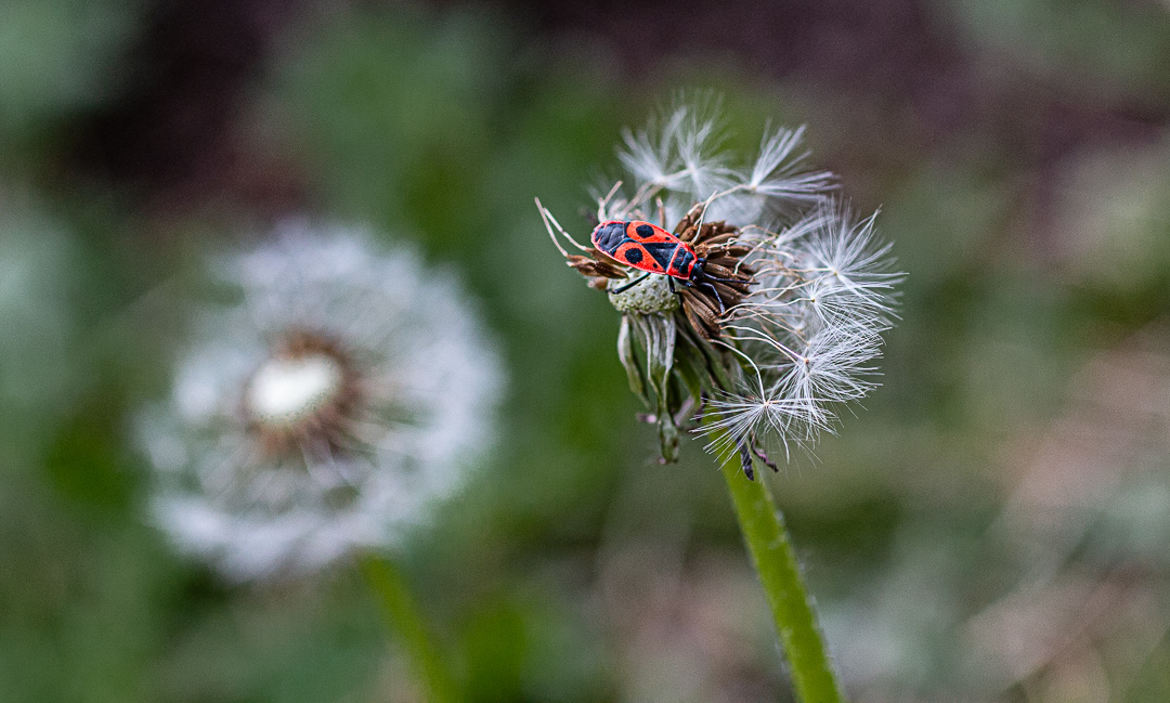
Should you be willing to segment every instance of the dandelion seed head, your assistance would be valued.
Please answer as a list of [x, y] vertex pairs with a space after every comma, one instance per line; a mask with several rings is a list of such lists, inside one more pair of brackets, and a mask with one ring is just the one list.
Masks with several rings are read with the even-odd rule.
[[492, 346], [457, 283], [446, 273], [427, 269], [409, 249], [382, 249], [364, 229], [336, 227], [315, 228], [303, 221], [287, 221], [259, 248], [219, 259], [214, 267], [222, 284], [237, 292], [236, 303], [199, 306], [190, 341], [178, 362], [170, 399], [140, 413], [136, 427], [141, 444], [159, 476], [152, 503], [155, 520], [183, 550], [203, 557], [230, 579], [242, 580], [302, 573], [318, 569], [356, 549], [397, 547], [430, 515], [434, 506], [462, 487], [477, 456], [490, 444], [493, 409], [501, 383], [500, 367]]
[[[683, 96], [642, 129], [625, 131], [617, 157], [627, 172], [620, 182], [598, 189], [597, 216], [603, 220], [648, 220], [673, 233], [704, 262], [699, 275], [684, 280], [657, 273], [621, 294], [610, 294], [610, 301], [624, 316], [618, 352], [634, 387], [657, 417], [664, 456], [668, 458], [677, 416], [696, 405], [706, 422], [695, 430], [709, 437], [709, 448], [716, 452], [738, 451], [750, 476], [751, 454], [770, 442], [785, 447], [810, 444], [820, 432], [833, 430], [839, 405], [861, 399], [878, 385], [874, 379], [884, 333], [896, 318], [896, 288], [903, 276], [894, 270], [889, 247], [876, 234], [876, 215], [860, 218], [834, 194], [838, 183], [833, 173], [809, 167], [803, 129], [766, 128], [756, 154], [739, 154], [725, 148], [719, 103], [708, 96]], [[570, 263], [587, 275], [620, 276], [579, 257]], [[601, 278], [608, 290], [628, 285], [625, 278]], [[680, 306], [661, 304], [673, 283]], [[671, 329], [669, 344], [645, 330]], [[661, 292], [651, 305], [644, 302], [650, 290]], [[669, 327], [652, 322], [662, 317], [671, 321]]]

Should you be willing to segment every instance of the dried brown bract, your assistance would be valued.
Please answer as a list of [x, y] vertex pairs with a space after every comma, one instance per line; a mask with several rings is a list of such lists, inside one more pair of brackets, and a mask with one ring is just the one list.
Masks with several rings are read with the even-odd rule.
[[673, 229], [673, 233], [681, 240], [692, 245], [697, 256], [706, 260], [705, 272], [719, 280], [711, 281], [719, 294], [718, 298], [711, 292], [703, 288], [685, 287], [680, 290], [682, 309], [692, 328], [705, 339], [716, 339], [720, 337], [720, 300], [726, 311], [737, 306], [749, 292], [755, 271], [743, 262], [751, 247], [735, 243], [740, 229], [723, 221], [704, 223], [702, 219], [707, 203], [695, 204]]

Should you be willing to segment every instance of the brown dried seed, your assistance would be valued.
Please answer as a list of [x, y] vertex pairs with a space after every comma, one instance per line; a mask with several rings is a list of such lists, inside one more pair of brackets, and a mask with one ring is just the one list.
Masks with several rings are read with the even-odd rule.
[[718, 324], [717, 315], [713, 308], [708, 307], [704, 299], [690, 290], [683, 293], [682, 299], [684, 312], [693, 329], [701, 336], [706, 339], [715, 339], [719, 337], [721, 331]]
[[696, 316], [692, 310], [691, 306], [684, 304], [683, 309], [686, 318], [691, 327], [699, 337], [705, 340], [709, 340], [714, 339], [711, 332], [706, 327]]
[[682, 304], [682, 308], [685, 316], [692, 329], [703, 339], [709, 340], [714, 338], [711, 331], [696, 314], [692, 304], [684, 296]]
[[567, 265], [575, 269], [579, 272], [588, 277], [595, 276], [603, 276], [609, 278], [624, 278], [626, 275], [625, 271], [608, 262], [600, 261], [591, 259], [585, 256], [577, 255], [571, 255], [567, 257]]
[[584, 263], [574, 267], [577, 271], [587, 278], [591, 278], [603, 275], [598, 271], [596, 263]]
[[599, 273], [612, 278], [624, 278], [627, 274], [627, 267], [618, 263], [608, 255], [593, 248], [589, 248], [588, 253], [593, 256]]
[[722, 233], [716, 234], [708, 238], [704, 238], [702, 242], [705, 246], [712, 247], [731, 241], [738, 233], [734, 231], [728, 231]]
[[698, 220], [705, 204], [700, 202], [695, 204], [686, 214], [675, 227], [673, 233], [681, 239], [683, 239], [683, 233], [692, 227]]
[[[711, 248], [706, 248], [707, 253], [706, 256], [708, 260], [723, 260], [733, 262], [729, 265], [733, 265], [741, 260], [741, 256], [737, 256], [731, 253], [723, 246], [719, 246]], [[696, 247], [696, 252], [699, 250]]]
[[[727, 257], [714, 256], [708, 258], [708, 265], [706, 270], [710, 272], [714, 275], [733, 275], [737, 269], [736, 266], [741, 263], [741, 260]], [[741, 276], [746, 280], [747, 276]]]
[[701, 239], [705, 239], [725, 233], [737, 231], [736, 227], [721, 220], [719, 221], [704, 222], [699, 235]]
[[708, 258], [709, 261], [717, 262], [721, 264], [737, 270], [743, 270], [745, 265], [741, 256], [737, 256], [726, 250], [719, 249], [709, 253]]
[[608, 284], [609, 278], [598, 276], [589, 279], [588, 284], [591, 288], [604, 291]]
[[712, 295], [704, 290], [696, 288], [688, 288], [684, 290], [690, 294], [696, 308], [697, 312], [709, 314], [713, 319], [718, 318], [719, 314], [717, 304]]
[[627, 278], [627, 270], [606, 262], [597, 262], [596, 267], [598, 274], [611, 278]]
[[725, 308], [729, 309], [738, 304], [747, 296], [747, 293], [732, 286], [721, 283], [714, 283], [714, 285], [719, 292], [720, 297], [724, 304]]
[[746, 293], [748, 286], [754, 282], [754, 270], [743, 264], [741, 260], [726, 258], [714, 258], [708, 258], [704, 271], [710, 275], [719, 278], [732, 279], [738, 287], [742, 287]]
[[705, 272], [711, 275], [722, 278], [727, 278], [735, 276], [745, 282], [750, 282], [746, 276], [736, 276], [734, 268], [724, 265], [723, 262], [715, 262], [709, 259], [704, 269]]
[[[701, 251], [703, 256], [709, 260], [729, 257], [728, 249], [727, 245], [720, 245], [710, 246], [706, 244], [697, 244], [693, 247], [698, 255]], [[738, 256], [734, 258], [738, 261]]]
[[746, 290], [741, 290], [738, 285], [715, 281], [711, 281], [718, 292], [724, 303], [725, 307], [730, 307], [740, 302], [747, 292]]

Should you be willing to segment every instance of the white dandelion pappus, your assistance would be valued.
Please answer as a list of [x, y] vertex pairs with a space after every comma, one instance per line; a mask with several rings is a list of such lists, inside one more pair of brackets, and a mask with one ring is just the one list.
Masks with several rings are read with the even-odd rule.
[[[752, 478], [752, 454], [771, 467], [761, 445], [810, 445], [819, 433], [835, 428], [837, 406], [863, 397], [872, 390], [884, 333], [896, 318], [896, 286], [904, 276], [894, 271], [889, 245], [882, 243], [875, 232], [876, 215], [861, 219], [830, 193], [837, 187], [832, 172], [808, 169], [801, 129], [766, 128], [758, 153], [747, 159], [723, 147], [718, 101], [700, 98], [698, 106], [682, 101], [641, 131], [626, 131], [618, 155], [628, 178], [597, 190], [597, 221], [654, 220], [681, 243], [660, 245], [673, 252], [687, 246], [702, 274], [685, 278], [670, 271], [665, 254], [658, 274], [576, 243], [545, 208], [539, 207], [550, 235], [571, 266], [590, 279], [590, 285], [607, 291], [611, 302], [624, 316], [618, 351], [634, 389], [655, 413], [664, 460], [674, 460], [678, 419], [697, 409], [704, 423], [694, 430], [709, 437], [708, 449], [723, 455], [738, 451], [746, 474]], [[582, 254], [569, 254], [557, 237], [570, 240]]]
[[848, 208], [828, 200], [817, 205], [794, 224], [774, 234], [764, 231], [744, 238], [757, 244], [745, 260], [758, 271], [756, 286], [726, 318], [724, 328], [747, 360], [761, 390], [742, 383], [739, 391], [709, 406], [713, 421], [699, 431], [715, 438], [723, 432], [726, 441], [710, 444], [712, 450], [721, 451], [730, 446], [752, 445], [753, 437], [771, 437], [788, 449], [788, 443], [810, 444], [821, 431], [832, 431], [836, 421], [836, 406], [860, 399], [876, 388], [877, 363], [882, 351], [882, 336], [895, 316], [894, 289], [903, 276], [893, 271], [888, 245], [876, 240], [875, 215], [858, 222]]
[[492, 410], [502, 377], [496, 355], [455, 280], [445, 273], [427, 270], [417, 256], [401, 247], [383, 252], [365, 230], [335, 227], [315, 230], [302, 221], [289, 221], [278, 227], [270, 243], [219, 261], [218, 278], [239, 291], [238, 303], [202, 307], [193, 340], [178, 365], [171, 400], [140, 415], [138, 433], [159, 477], [153, 500], [154, 518], [182, 549], [205, 557], [231, 580], [310, 572], [356, 549], [398, 546], [412, 528], [426, 521], [432, 505], [456, 492], [465, 481], [475, 457], [490, 442]]
[[817, 225], [804, 238], [799, 265], [805, 272], [809, 284], [804, 294], [817, 316], [825, 323], [830, 316], [848, 323], [853, 320], [877, 326], [896, 316], [894, 306], [895, 286], [903, 276], [891, 270], [890, 244], [879, 242], [875, 230], [877, 212], [859, 222], [847, 207], [838, 206], [838, 212], [818, 212], [814, 216]]

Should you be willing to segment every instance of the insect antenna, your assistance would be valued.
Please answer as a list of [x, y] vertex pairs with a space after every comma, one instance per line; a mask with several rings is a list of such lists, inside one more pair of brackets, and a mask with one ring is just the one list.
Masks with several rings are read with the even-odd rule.
[[570, 256], [557, 239], [554, 233], [553, 228], [563, 236], [578, 249], [588, 254], [589, 248], [580, 244], [567, 233], [551, 213], [544, 207], [539, 198], [535, 198], [535, 202], [537, 206], [547, 230], [555, 245], [564, 256]]
[[775, 472], [778, 473], [779, 469], [776, 463], [772, 461], [757, 442], [757, 438], [753, 436], [750, 440], [752, 451], [763, 463]]

